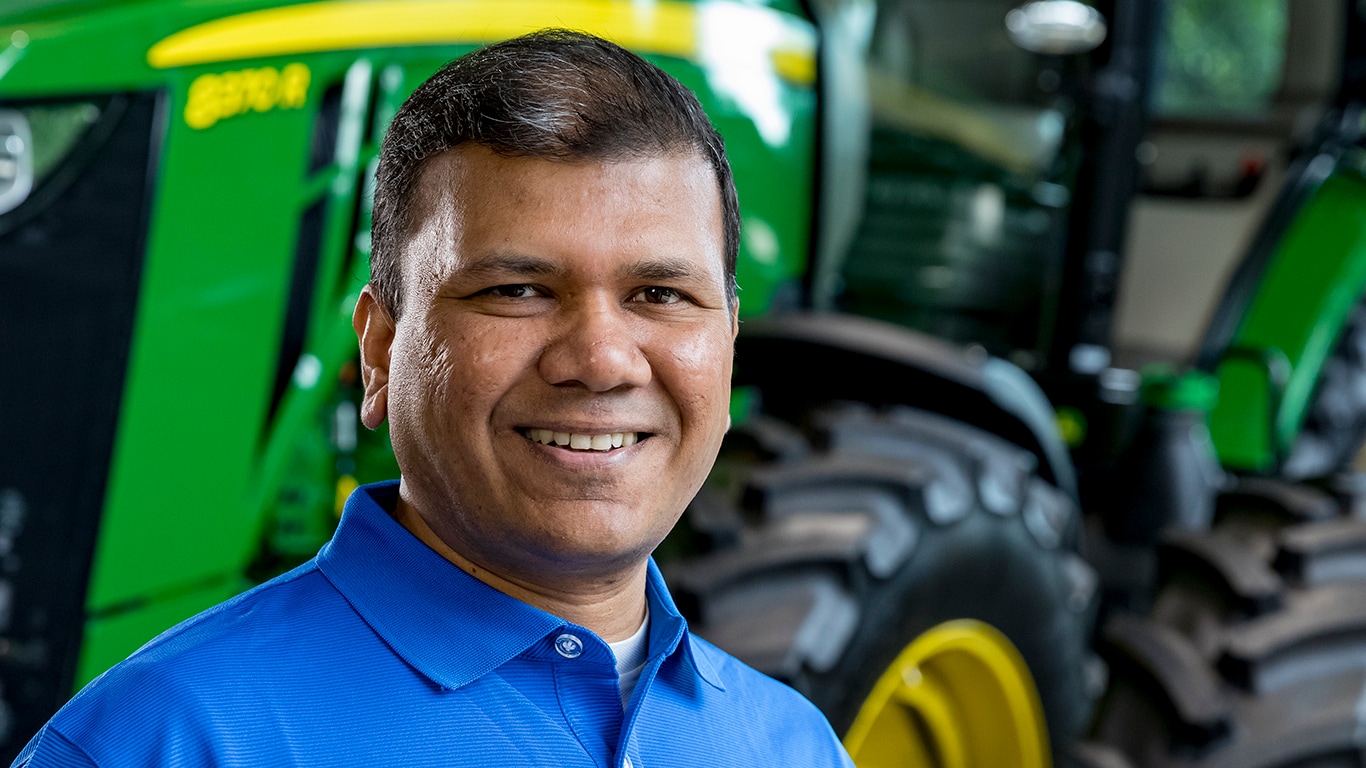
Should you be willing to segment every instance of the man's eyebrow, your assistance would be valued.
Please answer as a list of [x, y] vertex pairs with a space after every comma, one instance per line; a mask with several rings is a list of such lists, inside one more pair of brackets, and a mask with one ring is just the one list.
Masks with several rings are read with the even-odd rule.
[[561, 276], [566, 272], [564, 267], [552, 261], [533, 256], [516, 253], [494, 253], [474, 258], [458, 269], [461, 276], [475, 278], [506, 275], [528, 277]]
[[621, 276], [647, 282], [665, 282], [701, 278], [710, 280], [713, 276], [699, 269], [695, 262], [682, 259], [668, 258], [637, 261], [623, 266], [618, 272]]

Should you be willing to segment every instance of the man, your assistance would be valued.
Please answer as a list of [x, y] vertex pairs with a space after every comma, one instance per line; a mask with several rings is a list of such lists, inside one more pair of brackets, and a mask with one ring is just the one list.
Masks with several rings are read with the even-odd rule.
[[737, 310], [734, 277], [739, 225], [737, 202], [722, 143], [691, 94], [661, 71], [611, 43], [570, 32], [544, 32], [482, 49], [449, 65], [416, 91], [395, 118], [383, 145], [376, 197], [372, 278], [355, 309], [364, 383], [363, 421], [373, 429], [388, 419], [403, 480], [361, 488], [349, 500], [336, 535], [314, 560], [163, 634], [78, 694], [31, 742], [16, 765], [167, 765], [833, 766], [850, 764], [827, 723], [806, 700], [688, 633], [649, 557], [708, 473], [725, 430]]

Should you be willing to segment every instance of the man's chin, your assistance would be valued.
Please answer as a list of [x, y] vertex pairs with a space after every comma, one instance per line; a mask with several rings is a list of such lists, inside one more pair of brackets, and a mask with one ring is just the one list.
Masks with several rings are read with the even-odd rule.
[[520, 552], [529, 555], [522, 566], [544, 571], [550, 574], [560, 573], [615, 579], [644, 565], [667, 531], [655, 535], [600, 532], [596, 534], [579, 530], [526, 542]]

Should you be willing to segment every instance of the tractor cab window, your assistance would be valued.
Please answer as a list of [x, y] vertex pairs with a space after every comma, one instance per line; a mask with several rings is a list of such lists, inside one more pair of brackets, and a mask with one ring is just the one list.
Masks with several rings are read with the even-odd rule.
[[1160, 117], [1204, 117], [1220, 115], [1255, 115], [1268, 110], [1281, 83], [1285, 63], [1287, 20], [1286, 0], [1168, 0], [1159, 40], [1159, 51], [1154, 72], [1153, 113]]
[[1123, 250], [1124, 266], [1115, 308], [1114, 339], [1118, 360], [1129, 366], [1155, 359], [1181, 359], [1195, 352], [1239, 262], [1248, 251], [1285, 182], [1290, 161], [1316, 136], [1315, 127], [1334, 102], [1341, 79], [1346, 13], [1358, 0], [1166, 0], [1157, 22], [1147, 132], [1137, 149], [1139, 194], [1132, 202]]
[[878, 4], [865, 66], [871, 125], [866, 192], [861, 221], [844, 261], [836, 302], [842, 310], [887, 320], [1015, 358], [1028, 367], [1030, 355], [1043, 350], [1056, 288], [1063, 228], [1075, 155], [1070, 149], [1071, 101], [1069, 89], [1085, 59], [1028, 53], [1011, 40], [1005, 20], [1020, 0], [894, 0]]
[[1059, 74], [1034, 55], [1018, 48], [1007, 36], [1004, 19], [1015, 3], [998, 0], [907, 0], [881, 5], [870, 48], [868, 71], [871, 107], [875, 126], [940, 140], [1007, 172], [1036, 176], [1046, 174], [1062, 140], [1062, 113], [1051, 104], [1060, 83]]

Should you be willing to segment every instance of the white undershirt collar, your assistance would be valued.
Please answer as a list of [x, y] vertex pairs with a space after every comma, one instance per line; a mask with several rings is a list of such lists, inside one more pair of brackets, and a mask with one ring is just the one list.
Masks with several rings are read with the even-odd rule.
[[649, 607], [647, 603], [645, 616], [640, 626], [632, 636], [620, 641], [608, 644], [615, 658], [623, 708], [629, 700], [637, 680], [648, 658]]

